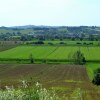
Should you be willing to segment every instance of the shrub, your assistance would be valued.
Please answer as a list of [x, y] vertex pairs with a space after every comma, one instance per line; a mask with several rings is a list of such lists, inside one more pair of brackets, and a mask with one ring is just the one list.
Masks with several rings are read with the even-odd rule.
[[88, 43], [91, 45], [93, 45], [93, 42], [90, 42], [92, 43]]
[[42, 41], [36, 41], [38, 42], [34, 42], [34, 44], [44, 44], [44, 42]]
[[84, 41], [83, 45], [87, 45], [86, 41], [85, 43]]
[[49, 45], [53, 45], [53, 43], [52, 42], [48, 42]]
[[79, 42], [75, 43], [78, 44], [82, 44]]
[[32, 55], [31, 53], [29, 57], [30, 63], [34, 63], [34, 60]]
[[92, 81], [92, 83], [98, 86], [99, 84], [100, 86], [100, 67], [98, 70], [97, 68], [94, 72], [94, 77]]
[[58, 44], [65, 44], [65, 42], [61, 42]]
[[47, 63], [47, 59], [43, 59], [42, 61], [43, 63]]

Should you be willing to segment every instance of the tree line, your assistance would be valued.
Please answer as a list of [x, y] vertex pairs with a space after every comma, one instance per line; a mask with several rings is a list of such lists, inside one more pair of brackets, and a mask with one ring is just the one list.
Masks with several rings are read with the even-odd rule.
[[66, 39], [73, 40], [73, 41], [77, 40], [84, 41], [82, 40], [96, 41], [100, 40], [100, 30], [99, 32], [100, 28], [98, 27], [88, 27], [84, 26], [76, 27], [66, 27], [62, 26], [64, 27], [45, 27], [43, 28], [39, 27], [33, 28], [29, 29], [31, 28], [21, 29], [15, 28], [15, 29], [13, 28], [9, 29], [11, 28], [7, 29], [9, 28], [3, 28], [3, 30], [4, 30], [6, 31], [2, 31], [2, 27], [1, 29], [0, 27], [0, 40], [5, 40], [3, 41], [9, 40], [13, 40], [26, 41], [30, 41], [34, 39], [42, 40], [46, 40], [51, 39], [49, 40], [59, 39], [61, 40]]

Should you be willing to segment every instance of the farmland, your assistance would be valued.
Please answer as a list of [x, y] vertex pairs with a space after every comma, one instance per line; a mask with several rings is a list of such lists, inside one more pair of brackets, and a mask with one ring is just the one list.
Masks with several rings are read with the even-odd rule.
[[1, 0], [0, 3], [0, 100], [100, 100], [100, 21], [99, 23], [100, 17], [100, 12], [99, 14], [100, 6], [100, 0]]
[[[100, 68], [100, 47], [98, 46], [75, 46], [69, 45], [71, 46], [65, 45], [23, 45], [10, 45], [6, 44], [8, 45], [1, 45], [0, 46], [0, 61], [0, 78], [1, 84], [0, 82], [0, 87], [4, 89], [4, 88], [6, 85], [10, 86], [14, 85], [14, 87], [17, 87], [20, 83], [21, 80], [27, 80], [30, 85], [31, 85], [37, 82], [40, 82], [43, 86], [44, 87], [51, 90], [53, 88], [56, 92], [58, 95], [62, 97], [64, 95], [70, 99], [68, 100], [73, 100], [72, 96], [73, 97], [75, 97], [77, 92], [75, 91], [77, 91], [81, 94], [77, 96], [81, 96], [83, 100], [99, 100], [100, 95], [99, 90], [100, 92], [100, 87], [98, 87], [92, 84], [92, 82], [91, 82], [94, 76], [93, 71], [98, 68]], [[85, 57], [87, 62], [86, 65], [75, 65], [70, 63], [69, 61], [70, 57], [78, 50], [79, 50], [83, 53]], [[30, 64], [30, 61], [26, 61], [30, 59], [30, 54], [35, 59], [35, 63], [34, 64]], [[47, 62], [42, 62], [42, 60], [47, 60]], [[60, 64], [55, 64], [56, 61], [60, 62], [58, 63]], [[25, 64], [22, 62], [19, 61], [24, 60]], [[48, 63], [53, 62], [50, 64]], [[5, 62], [3, 61], [4, 59], [5, 61]], [[3, 46], [4, 46], [4, 50], [3, 47]], [[48, 64], [43, 64], [46, 63]], [[41, 65], [40, 63], [41, 61]]]
[[11, 49], [15, 47], [17, 47], [17, 45], [0, 45], [0, 52], [3, 51], [5, 51]]
[[80, 50], [84, 55], [87, 61], [100, 61], [100, 56], [97, 55], [100, 55], [100, 47], [95, 47], [89, 46], [91, 47], [85, 46], [19, 46], [5, 51], [0, 52], [0, 58], [10, 59], [8, 58], [15, 59], [29, 59], [30, 54], [32, 54], [33, 58], [36, 59], [41, 59], [56, 60], [69, 60], [69, 56], [74, 55], [72, 54], [78, 50]]
[[37, 64], [19, 64], [21, 65], [15, 64], [1, 64], [0, 67], [0, 71], [1, 87], [5, 86], [6, 85], [12, 85], [17, 86], [15, 85], [21, 81], [19, 80], [28, 80], [28, 82], [33, 81], [33, 83], [38, 81], [39, 82], [43, 84], [43, 87], [47, 87], [45, 88], [50, 89], [53, 87], [59, 95], [66, 95], [69, 99], [71, 95], [73, 92], [79, 88], [80, 88], [82, 98], [84, 99], [82, 100], [99, 100], [99, 99], [100, 94], [98, 93], [99, 89], [98, 87], [98, 89], [92, 84], [91, 84], [87, 75], [85, 66], [79, 65], [59, 65]]
[[[62, 40], [56, 40], [58, 39], [55, 40], [51, 41], [53, 40], [49, 41], [51, 40], [45, 40], [44, 43], [46, 44], [50, 43], [54, 44], [58, 44], [63, 43], [67, 45], [75, 45], [76, 44], [77, 46], [78, 43], [82, 45], [83, 43], [83, 45], [86, 44], [91, 44], [92, 42], [92, 45], [99, 45], [100, 43], [100, 41], [85, 41], [87, 40], [83, 41], [78, 40], [74, 41], [64, 39]], [[36, 41], [35, 39], [34, 41]]]
[[33, 29], [29, 29], [31, 28], [27, 29], [24, 29], [26, 30], [22, 29], [18, 30], [8, 29], [0, 29], [0, 34], [10, 33], [14, 33], [15, 31], [15, 33], [20, 32], [23, 34], [26, 34], [30, 32], [33, 32]]
[[98, 69], [99, 67], [100, 69], [100, 63], [87, 63], [86, 67], [87, 69], [88, 75], [91, 81], [93, 79], [94, 75], [94, 70]]

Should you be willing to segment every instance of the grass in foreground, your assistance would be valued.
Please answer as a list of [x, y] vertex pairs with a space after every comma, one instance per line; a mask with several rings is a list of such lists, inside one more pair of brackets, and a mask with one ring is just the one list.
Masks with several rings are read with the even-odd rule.
[[94, 70], [98, 69], [99, 67], [100, 69], [100, 63], [88, 63], [86, 66], [87, 72], [90, 79], [91, 81], [93, 79], [94, 75]]
[[64, 100], [68, 99], [69, 100], [73, 100], [75, 97], [75, 100], [82, 100], [82, 96], [80, 88], [78, 88], [75, 90], [74, 91], [71, 95], [70, 93], [70, 97], [62, 96], [63, 97], [59, 97], [55, 92], [53, 87], [51, 90], [48, 90], [44, 88], [42, 88], [42, 85], [37, 82], [34, 86], [30, 87], [26, 81], [22, 81], [22, 86], [20, 86], [20, 87], [16, 89], [12, 86], [12, 87], [5, 86], [6, 89], [4, 90], [0, 90], [0, 100]]
[[15, 88], [13, 86], [9, 88], [10, 87], [6, 86], [6, 90], [0, 90], [0, 100], [63, 100], [61, 99], [57, 96], [53, 90], [51, 91], [47, 90], [44, 88], [42, 88], [42, 85], [37, 82], [36, 85], [30, 88], [26, 82], [25, 81], [21, 82], [23, 83], [21, 87], [17, 89], [13, 89]]

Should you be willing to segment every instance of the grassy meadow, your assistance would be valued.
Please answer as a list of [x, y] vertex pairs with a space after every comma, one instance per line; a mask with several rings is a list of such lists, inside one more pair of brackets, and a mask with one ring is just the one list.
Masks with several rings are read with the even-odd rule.
[[5, 59], [9, 58], [7, 59], [11, 58], [24, 59], [29, 59], [31, 53], [34, 59], [49, 59], [53, 60], [51, 59], [56, 60], [69, 60], [69, 57], [75, 52], [78, 50], [80, 50], [84, 55], [87, 61], [100, 61], [100, 56], [97, 55], [100, 55], [100, 47], [95, 47], [79, 46], [20, 46], [7, 50], [0, 52], [0, 58], [7, 58]]
[[[88, 44], [94, 43], [91, 45], [96, 45], [100, 44], [100, 41], [83, 41], [77, 40], [73, 41], [69, 40], [64, 39], [66, 40], [62, 39], [64, 40], [52, 40], [54, 41], [49, 40], [45, 40], [44, 43], [46, 44], [50, 43], [55, 44], [60, 44], [62, 42], [66, 44], [67, 45], [77, 45], [75, 44], [80, 43], [81, 45], [86, 43], [86, 44], [90, 45]], [[36, 41], [35, 39], [34, 41]]]
[[98, 69], [99, 67], [100, 69], [100, 63], [87, 63], [86, 66], [87, 72], [90, 79], [91, 81], [93, 79], [94, 75], [94, 70]]

